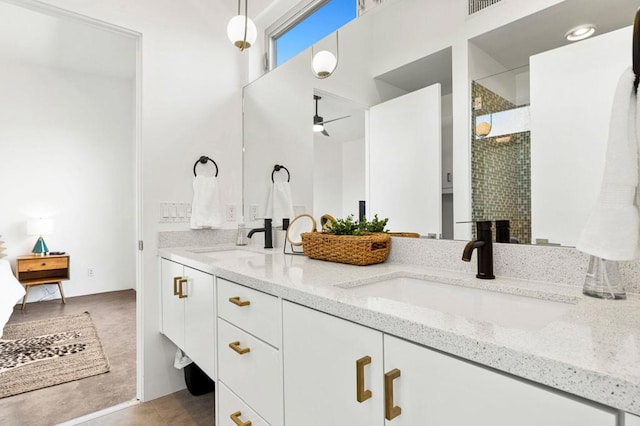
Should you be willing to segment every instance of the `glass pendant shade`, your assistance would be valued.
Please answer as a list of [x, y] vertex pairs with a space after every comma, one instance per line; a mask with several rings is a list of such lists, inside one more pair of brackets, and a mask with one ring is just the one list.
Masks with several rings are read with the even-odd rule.
[[314, 124], [313, 127], [313, 132], [322, 132], [324, 130], [324, 126], [321, 124]]
[[330, 76], [335, 70], [337, 66], [337, 59], [335, 55], [328, 51], [324, 50], [315, 54], [312, 60], [312, 67], [314, 75], [319, 78], [325, 78]]
[[[244, 15], [237, 15], [230, 20], [227, 27], [227, 34], [230, 41], [237, 47], [242, 50], [246, 49], [253, 45], [257, 38], [257, 29], [255, 24], [250, 18], [246, 19]], [[247, 26], [246, 33], [246, 40], [245, 37], [245, 21]]]
[[481, 122], [477, 124], [475, 131], [477, 136], [482, 137], [486, 137], [490, 132], [492, 127], [490, 123], [486, 122]]

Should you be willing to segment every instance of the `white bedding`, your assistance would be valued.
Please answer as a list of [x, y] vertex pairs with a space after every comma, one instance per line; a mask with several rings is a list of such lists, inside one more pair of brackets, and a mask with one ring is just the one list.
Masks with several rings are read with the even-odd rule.
[[6, 323], [9, 319], [13, 311], [15, 305], [25, 293], [23, 286], [17, 281], [12, 272], [9, 262], [3, 259], [0, 259], [0, 337], [2, 336], [3, 330]]

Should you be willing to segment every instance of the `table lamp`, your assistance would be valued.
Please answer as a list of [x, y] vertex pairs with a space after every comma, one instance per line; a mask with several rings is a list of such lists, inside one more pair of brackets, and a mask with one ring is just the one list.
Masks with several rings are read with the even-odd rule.
[[53, 230], [54, 223], [52, 219], [37, 218], [28, 220], [27, 225], [27, 235], [35, 235], [39, 236], [32, 250], [35, 255], [39, 255], [43, 256], [47, 254], [49, 250], [42, 236], [43, 235], [51, 234]]

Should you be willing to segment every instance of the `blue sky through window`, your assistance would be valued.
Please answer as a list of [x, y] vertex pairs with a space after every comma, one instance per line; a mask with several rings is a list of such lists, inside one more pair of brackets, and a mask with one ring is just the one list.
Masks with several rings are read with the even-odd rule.
[[356, 17], [356, 0], [331, 0], [322, 6], [275, 40], [276, 58], [276, 66], [280, 65], [307, 48], [352, 20]]

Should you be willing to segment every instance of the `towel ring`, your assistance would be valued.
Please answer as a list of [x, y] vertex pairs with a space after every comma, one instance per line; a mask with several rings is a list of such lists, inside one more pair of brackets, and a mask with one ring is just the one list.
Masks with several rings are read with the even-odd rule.
[[194, 176], [197, 176], [196, 169], [198, 163], [206, 164], [210, 160], [214, 165], [216, 169], [215, 177], [219, 176], [218, 175], [218, 167], [215, 161], [207, 156], [201, 156], [195, 163], [193, 167], [193, 170]]
[[287, 182], [290, 182], [290, 173], [286, 167], [282, 165], [275, 165], [271, 176], [272, 182], [275, 183], [274, 178], [274, 177], [275, 172], [278, 172], [283, 169], [287, 172], [288, 178], [287, 177]]

